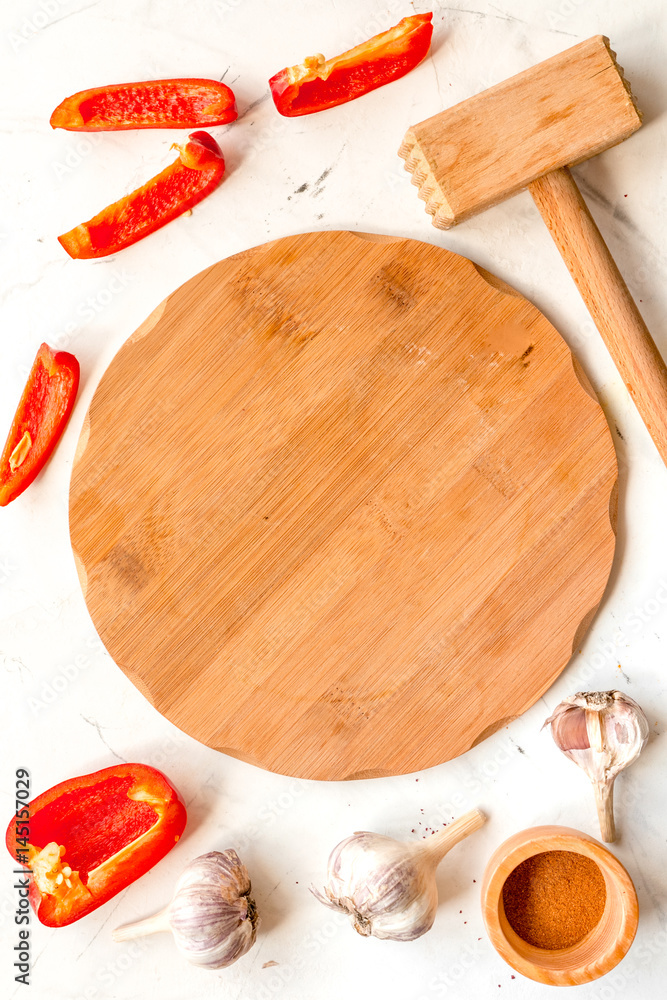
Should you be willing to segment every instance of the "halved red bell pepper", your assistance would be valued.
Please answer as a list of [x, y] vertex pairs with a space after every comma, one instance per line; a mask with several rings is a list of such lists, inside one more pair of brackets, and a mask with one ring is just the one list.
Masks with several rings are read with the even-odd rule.
[[225, 166], [223, 155], [217, 143], [206, 131], [192, 132], [186, 144], [173, 146], [180, 151], [178, 159], [141, 187], [104, 209], [89, 221], [81, 224], [57, 239], [71, 257], [81, 259], [107, 256], [133, 244], [163, 226], [201, 201], [219, 184], [224, 174]]
[[150, 869], [178, 842], [186, 823], [186, 810], [180, 795], [161, 772], [147, 765], [128, 762], [59, 783], [33, 800], [29, 806], [29, 819], [13, 818], [7, 830], [6, 841], [10, 853], [15, 860], [31, 869], [29, 893], [32, 906], [42, 924], [55, 927], [70, 924], [100, 906]]
[[144, 128], [189, 128], [220, 125], [234, 121], [237, 117], [234, 94], [228, 86], [216, 80], [193, 78], [183, 78], [120, 84], [83, 90], [68, 97], [53, 111], [50, 121], [51, 127], [77, 131], [120, 130]]
[[32, 482], [43, 467], [53, 451], [67, 423], [76, 397], [79, 381], [79, 363], [72, 354], [54, 351], [44, 342], [39, 348], [16, 412], [0, 461], [0, 506], [5, 506], [21, 494]]
[[283, 69], [268, 81], [275, 105], [281, 115], [291, 117], [309, 114], [345, 103], [403, 76], [416, 66], [427, 55], [432, 35], [432, 12], [403, 18], [397, 25], [329, 61], [320, 54], [305, 59], [303, 64]]

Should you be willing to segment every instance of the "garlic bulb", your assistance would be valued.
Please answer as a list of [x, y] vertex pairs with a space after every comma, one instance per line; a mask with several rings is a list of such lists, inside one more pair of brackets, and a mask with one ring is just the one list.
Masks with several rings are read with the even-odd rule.
[[560, 750], [587, 773], [594, 786], [599, 821], [603, 840], [613, 842], [616, 836], [613, 812], [613, 786], [618, 773], [638, 757], [647, 741], [649, 729], [648, 721], [640, 706], [630, 696], [618, 691], [580, 692], [562, 701], [544, 725], [550, 725], [553, 738]]
[[153, 916], [113, 930], [113, 939], [118, 942], [169, 929], [173, 934], [177, 947], [192, 964], [211, 969], [219, 969], [231, 964], [248, 951], [254, 942], [259, 921], [254, 901], [250, 896], [251, 885], [247, 870], [232, 848], [221, 852], [210, 852], [195, 859], [186, 867], [177, 882], [171, 903], [163, 910]]
[[322, 892], [311, 886], [311, 892], [326, 906], [348, 913], [356, 930], [360, 935], [400, 941], [411, 941], [426, 933], [433, 925], [438, 903], [435, 872], [443, 857], [452, 847], [484, 824], [486, 816], [478, 810], [472, 810], [443, 830], [417, 842], [400, 842], [386, 836], [369, 832], [358, 832], [339, 843], [329, 856], [327, 882]]

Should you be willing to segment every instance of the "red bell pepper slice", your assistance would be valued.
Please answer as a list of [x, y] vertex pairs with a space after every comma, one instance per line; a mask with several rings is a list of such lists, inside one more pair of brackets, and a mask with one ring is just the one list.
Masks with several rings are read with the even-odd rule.
[[120, 84], [83, 90], [68, 97], [54, 110], [50, 120], [51, 127], [77, 131], [120, 130], [143, 128], [189, 128], [220, 125], [234, 121], [237, 117], [234, 93], [225, 83], [209, 79], [183, 78]]
[[31, 869], [29, 892], [31, 904], [41, 923], [53, 927], [65, 926], [79, 919], [107, 901], [153, 867], [179, 840], [186, 823], [186, 811], [181, 797], [161, 772], [147, 765], [131, 763], [118, 765], [61, 782], [35, 798], [29, 805], [29, 819], [13, 818], [7, 830], [6, 843], [12, 858]]
[[345, 103], [403, 76], [416, 66], [427, 55], [432, 35], [432, 12], [404, 18], [396, 25], [337, 57], [327, 60], [320, 54], [305, 59], [303, 64], [283, 69], [268, 81], [275, 105], [281, 115], [291, 117], [309, 114]]
[[78, 389], [80, 369], [78, 361], [72, 354], [54, 351], [44, 342], [39, 348], [16, 412], [0, 461], [0, 506], [5, 506], [21, 494], [32, 482], [50, 457], [68, 421]]
[[163, 226], [201, 201], [221, 182], [225, 168], [224, 158], [218, 144], [207, 132], [198, 131], [190, 134], [188, 142], [183, 145], [173, 144], [179, 151], [179, 158], [141, 187], [107, 207], [89, 221], [81, 224], [57, 239], [71, 257], [81, 259], [107, 256], [133, 244]]

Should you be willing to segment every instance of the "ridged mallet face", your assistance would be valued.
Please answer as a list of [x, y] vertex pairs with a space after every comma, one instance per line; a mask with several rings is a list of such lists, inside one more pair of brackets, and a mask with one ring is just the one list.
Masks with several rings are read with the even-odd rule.
[[556, 169], [581, 162], [626, 139], [641, 125], [641, 116], [607, 38], [599, 34], [409, 129], [399, 151], [437, 228], [446, 229], [526, 188], [532, 181]]

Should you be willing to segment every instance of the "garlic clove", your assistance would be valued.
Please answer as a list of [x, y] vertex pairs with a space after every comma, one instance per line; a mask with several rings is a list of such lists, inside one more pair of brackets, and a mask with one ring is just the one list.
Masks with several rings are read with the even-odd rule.
[[170, 929], [178, 948], [191, 963], [208, 969], [217, 969], [229, 966], [249, 950], [255, 941], [259, 919], [255, 903], [250, 895], [251, 885], [247, 870], [232, 848], [222, 852], [210, 852], [197, 858], [186, 867], [177, 882], [171, 903], [163, 910], [151, 917], [116, 929], [112, 934], [115, 942]]
[[550, 725], [553, 738], [560, 750], [586, 772], [593, 784], [602, 837], [607, 842], [615, 841], [616, 835], [613, 813], [613, 787], [616, 776], [639, 756], [648, 738], [649, 726], [644, 712], [634, 699], [619, 691], [579, 692], [560, 703], [543, 725]]
[[347, 838], [335, 847], [329, 858], [326, 885], [322, 891], [311, 886], [311, 891], [325, 906], [348, 913], [358, 934], [399, 941], [411, 941], [427, 932], [433, 926], [438, 904], [438, 897], [435, 872], [444, 855], [457, 843], [485, 823], [485, 816], [478, 810], [473, 810], [440, 832], [420, 841], [405, 844], [383, 835], [364, 831]]

